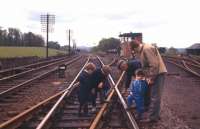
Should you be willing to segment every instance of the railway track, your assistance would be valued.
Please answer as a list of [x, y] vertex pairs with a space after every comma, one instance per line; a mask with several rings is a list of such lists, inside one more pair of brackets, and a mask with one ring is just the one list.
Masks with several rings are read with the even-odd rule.
[[[0, 125], [0, 128], [10, 129], [13, 128], [23, 128], [21, 129], [28, 128], [26, 129], [36, 128], [37, 124], [39, 124], [39, 123], [44, 116], [45, 118], [46, 113], [52, 108], [57, 101], [56, 100], [61, 96], [62, 98], [63, 94], [64, 94], [68, 96], [75, 88], [75, 84], [74, 86], [75, 81], [79, 75], [81, 73], [79, 72], [78, 74], [69, 86], [69, 87], [53, 96], [34, 106], [28, 110], [18, 115], [12, 119]], [[24, 121], [25, 120], [27, 121]]]
[[[139, 127], [135, 120], [133, 111], [127, 110], [126, 98], [129, 93], [129, 91], [124, 89], [123, 83], [120, 83], [122, 80], [125, 73], [124, 71], [123, 71], [116, 84], [115, 83], [112, 76], [110, 74], [109, 77], [108, 77], [113, 87], [111, 88], [110, 93], [107, 99], [107, 101], [112, 101], [108, 99], [110, 99], [113, 97], [115, 97], [111, 100], [114, 101], [110, 104], [111, 106], [110, 108], [109, 105], [105, 105], [105, 107], [104, 111], [100, 112], [95, 119], [90, 128], [91, 129], [96, 128], [100, 128], [117, 129], [115, 128], [122, 129], [139, 129]], [[121, 73], [116, 73], [117, 70], [119, 72], [116, 67], [113, 66], [113, 63], [112, 65], [112, 69], [113, 67], [112, 73], [113, 71], [112, 75], [120, 74]], [[99, 56], [98, 58], [101, 63], [101, 64], [105, 64], [100, 60]], [[120, 114], [115, 113], [117, 112], [120, 112]], [[109, 64], [111, 64], [110, 62]], [[99, 114], [99, 118], [98, 116]], [[114, 94], [116, 95], [113, 95]], [[101, 127], [98, 127], [99, 126]]]
[[[72, 90], [72, 91], [70, 95], [64, 94], [60, 98], [47, 114], [36, 128], [38, 129], [45, 128], [49, 128], [62, 129], [66, 128], [67, 129], [85, 129], [89, 128], [96, 114], [101, 109], [102, 105], [99, 99], [97, 99], [97, 112], [91, 112], [90, 113], [88, 116], [84, 117], [79, 117], [78, 112], [78, 105], [79, 105], [77, 97], [77, 91], [76, 89]], [[96, 67], [100, 67], [100, 64], [97, 59], [93, 59], [92, 62], [98, 66]], [[91, 108], [91, 106], [89, 106], [89, 111]]]
[[196, 60], [184, 58], [176, 57], [171, 57], [165, 56], [163, 57], [167, 60], [166, 61], [175, 65], [192, 74], [195, 76], [200, 77], [200, 66], [199, 62], [196, 61]]
[[1, 80], [2, 78], [6, 78], [10, 76], [18, 74], [32, 69], [36, 69], [36, 68], [50, 64], [54, 62], [56, 62], [69, 58], [67, 57], [59, 57], [59, 58], [47, 60], [44, 60], [34, 63], [22, 66], [14, 67], [15, 68], [4, 69], [0, 71], [0, 76]]
[[[97, 115], [93, 114], [90, 114], [89, 118], [83, 118], [83, 119], [79, 117], [77, 119], [78, 113], [78, 107], [75, 109], [74, 110], [75, 106], [73, 106], [73, 111], [68, 110], [67, 106], [63, 105], [64, 108], [65, 109], [61, 108], [59, 113], [56, 116], [56, 110], [60, 110], [54, 105], [54, 106], [44, 118], [41, 122], [37, 127], [37, 129], [48, 128], [65, 129], [74, 129], [78, 128], [83, 129], [91, 128], [92, 129], [96, 128], [100, 128], [99, 125], [102, 125], [107, 126], [104, 124], [100, 124], [100, 120], [101, 122], [104, 117], [103, 118], [103, 114], [107, 114], [108, 106], [107, 107], [108, 104], [104, 103], [106, 104], [100, 105], [100, 110], [99, 110]], [[126, 113], [127, 117], [116, 117], [116, 121], [112, 120], [116, 123], [118, 121], [120, 121], [116, 126], [116, 124], [107, 124], [110, 126], [107, 128], [125, 128], [123, 129], [132, 128], [136, 128], [138, 127], [132, 116], [132, 114], [128, 111], [125, 110], [126, 106], [126, 104], [119, 91], [117, 92], [119, 97], [121, 102], [122, 102], [123, 108]], [[106, 101], [106, 102], [110, 103], [112, 97], [113, 97], [115, 89], [117, 91], [116, 87], [115, 88], [113, 87]], [[115, 84], [110, 75], [109, 76], [110, 84]], [[123, 76], [122, 74], [121, 76], [117, 85], [118, 85], [121, 80]], [[71, 105], [75, 105], [73, 104], [77, 102], [74, 99], [72, 104], [71, 102]], [[130, 123], [130, 127], [127, 123], [127, 118]], [[97, 65], [97, 61], [91, 61], [93, 62]], [[121, 122], [122, 121], [124, 121], [126, 118], [126, 122], [125, 123]], [[120, 109], [119, 107], [115, 109], [117, 110]], [[97, 101], [99, 107], [99, 102], [97, 99]], [[74, 114], [69, 113], [69, 112], [73, 112]], [[60, 98], [60, 104], [62, 100]], [[66, 118], [69, 118], [67, 121]], [[112, 105], [113, 105], [112, 101], [111, 104]], [[101, 126], [101, 128], [105, 128], [103, 127]], [[96, 116], [95, 118], [93, 117]], [[70, 115], [70, 119], [69, 117]]]
[[200, 63], [200, 56], [190, 55], [189, 54], [188, 58], [195, 60], [195, 61]]
[[[18, 115], [14, 118], [0, 125], [0, 128], [10, 129], [12, 128], [23, 129], [28, 128], [26, 129], [31, 129], [35, 128], [40, 129], [44, 128], [63, 129], [88, 129], [88, 128], [92, 129], [97, 128], [108, 129], [117, 129], [115, 128], [124, 129], [131, 129], [129, 128], [137, 129], [139, 128], [137, 124], [134, 119], [134, 115], [129, 111], [126, 110], [127, 105], [123, 97], [118, 88], [118, 86], [123, 84], [120, 83], [123, 77], [124, 73], [123, 71], [116, 84], [115, 83], [110, 74], [108, 79], [112, 87], [109, 92], [109, 95], [107, 96], [106, 103], [101, 104], [98, 98], [97, 100], [97, 112], [91, 112], [88, 116], [80, 117], [78, 115], [78, 110], [77, 87], [75, 84], [77, 78], [81, 72], [81, 70], [72, 82], [67, 89], [66, 89], [44, 101], [36, 105], [30, 109]], [[97, 65], [100, 65], [97, 60], [92, 61]], [[91, 107], [89, 105], [89, 110]]]
[[[126, 105], [122, 96], [117, 87], [120, 83], [124, 73], [121, 76], [117, 83], [115, 84], [110, 75], [109, 78], [109, 82], [112, 87], [107, 98], [108, 99], [108, 103], [101, 104], [97, 98], [97, 108], [98, 108], [97, 112], [90, 113], [89, 116], [81, 117], [78, 116], [78, 112], [77, 91], [76, 87], [74, 84], [77, 78], [81, 71], [79, 73], [72, 82], [69, 87], [55, 96], [45, 102], [36, 108], [33, 112], [33, 109], [30, 114], [26, 112], [24, 117], [20, 117], [20, 115], [11, 121], [0, 125], [0, 128], [12, 128], [25, 129], [23, 128], [30, 129], [35, 128], [39, 129], [44, 128], [53, 128], [57, 129], [60, 128], [65, 129], [63, 128], [71, 129], [99, 128], [120, 128], [125, 129], [132, 128], [137, 129], [135, 128], [139, 128], [134, 120], [133, 114], [126, 110], [125, 111]], [[116, 112], [120, 112], [120, 117], [105, 117], [104, 115], [112, 114], [116, 115]], [[102, 125], [104, 126], [97, 127], [96, 125]], [[59, 97], [60, 97], [56, 102], [55, 100]], [[103, 120], [103, 123], [99, 122]], [[96, 122], [95, 127], [93, 127]], [[93, 62], [97, 62], [97, 60]], [[91, 108], [89, 105], [89, 109]]]
[[80, 55], [79, 57], [77, 57], [72, 60], [71, 59], [73, 58], [69, 58], [62, 60], [57, 61], [59, 62], [54, 62], [50, 64], [36, 68], [37, 69], [32, 69], [18, 74], [7, 77], [0, 79], [0, 95], [1, 97], [5, 95], [5, 94], [9, 94], [14, 92], [22, 87], [29, 85], [36, 80], [40, 79], [45, 76], [49, 74], [57, 71], [59, 63], [60, 64], [65, 64], [63, 63], [67, 62], [66, 65], [73, 63], [73, 61], [80, 59]]
[[80, 61], [79, 58], [75, 59], [68, 62], [64, 62], [69, 66], [66, 72], [67, 78], [59, 78], [57, 71], [57, 68], [51, 70], [51, 72], [37, 78], [37, 77], [34, 79], [38, 79], [24, 86], [20, 87], [19, 88], [11, 92], [10, 90], [9, 94], [3, 94], [0, 99], [0, 123], [1, 123], [8, 120], [27, 109], [28, 109], [45, 99], [54, 94], [66, 88], [73, 77], [74, 79], [75, 74], [77, 74], [82, 64], [82, 63], [85, 59], [85, 57], [82, 57]]

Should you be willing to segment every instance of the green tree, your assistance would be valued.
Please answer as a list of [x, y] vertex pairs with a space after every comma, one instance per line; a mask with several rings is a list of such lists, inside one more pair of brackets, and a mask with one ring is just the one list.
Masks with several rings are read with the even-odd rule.
[[44, 46], [44, 40], [42, 36], [34, 34], [35, 33], [29, 32], [27, 34], [26, 32], [23, 36], [23, 42], [24, 46]]
[[103, 38], [99, 43], [96, 49], [95, 47], [94, 50], [97, 50], [106, 51], [110, 49], [118, 49], [120, 45], [120, 40], [115, 38], [107, 38], [109, 39]]
[[171, 55], [175, 55], [179, 53], [178, 52], [177, 49], [176, 49], [172, 47], [171, 47], [167, 50], [167, 54]]
[[49, 45], [48, 43], [50, 49], [51, 48], [58, 49], [59, 50], [60, 49], [60, 45], [57, 43], [59, 42], [49, 41]]

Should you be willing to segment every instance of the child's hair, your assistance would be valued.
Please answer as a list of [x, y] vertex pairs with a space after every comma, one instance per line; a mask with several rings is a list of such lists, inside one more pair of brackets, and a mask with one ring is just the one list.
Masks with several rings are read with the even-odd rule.
[[126, 61], [124, 60], [119, 60], [117, 64], [118, 69], [121, 69], [121, 65], [126, 63]]
[[103, 65], [102, 67], [102, 71], [106, 74], [104, 75], [107, 75], [111, 73], [111, 69], [110, 66], [107, 65]]
[[137, 69], [135, 72], [135, 76], [140, 76], [145, 77], [145, 72], [141, 69]]
[[86, 70], [90, 70], [94, 71], [96, 68], [96, 66], [92, 63], [88, 63], [85, 67]]

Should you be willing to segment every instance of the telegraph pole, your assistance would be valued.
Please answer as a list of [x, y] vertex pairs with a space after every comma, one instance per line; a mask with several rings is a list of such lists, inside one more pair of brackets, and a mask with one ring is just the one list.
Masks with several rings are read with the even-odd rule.
[[48, 40], [49, 26], [49, 14], [47, 14], [47, 19], [46, 20], [47, 22], [46, 26], [47, 24], [46, 28], [47, 26], [47, 30], [46, 33], [47, 31], [46, 35], [47, 33], [46, 38], [46, 58], [48, 58]]
[[70, 36], [71, 38], [70, 33], [70, 28], [69, 31], [69, 57], [71, 53], [71, 52], [70, 48], [71, 50], [70, 45], [70, 39], [71, 41]]
[[74, 32], [70, 29], [68, 30], [67, 28], [66, 33], [67, 33], [68, 47], [68, 53], [69, 57], [71, 53], [71, 41], [73, 33]]
[[76, 48], [76, 43], [74, 39], [73, 40], [73, 49], [75, 52]]
[[46, 32], [46, 58], [48, 58], [48, 44], [49, 32], [53, 32], [53, 30], [52, 25], [55, 24], [55, 15], [51, 15], [47, 13], [46, 15], [41, 15], [40, 18], [42, 26], [42, 32]]

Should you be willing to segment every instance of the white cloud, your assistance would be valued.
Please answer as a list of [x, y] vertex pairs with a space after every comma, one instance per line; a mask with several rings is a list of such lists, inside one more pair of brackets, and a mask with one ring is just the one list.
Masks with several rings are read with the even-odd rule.
[[87, 45], [91, 46], [98, 43], [101, 38], [107, 38], [112, 36], [117, 37], [120, 32], [142, 32], [144, 35], [144, 42], [155, 42], [161, 46], [187, 47], [196, 42], [200, 42], [200, 25], [199, 27], [200, 20], [198, 12], [200, 12], [199, 3], [197, 0], [169, 0], [165, 1], [161, 0], [153, 0], [149, 1], [145, 0], [125, 0], [121, 1], [113, 0], [46, 0], [20, 0], [16, 1], [10, 0], [0, 0], [1, 5], [0, 10], [0, 26], [7, 27], [15, 27], [24, 32], [29, 31], [46, 35], [41, 32], [40, 18], [40, 14], [44, 14], [48, 13], [56, 15], [55, 33], [50, 34], [50, 40], [54, 40], [58, 41], [63, 45], [67, 43], [67, 37], [66, 30], [70, 28], [73, 30], [73, 37], [79, 45]]

